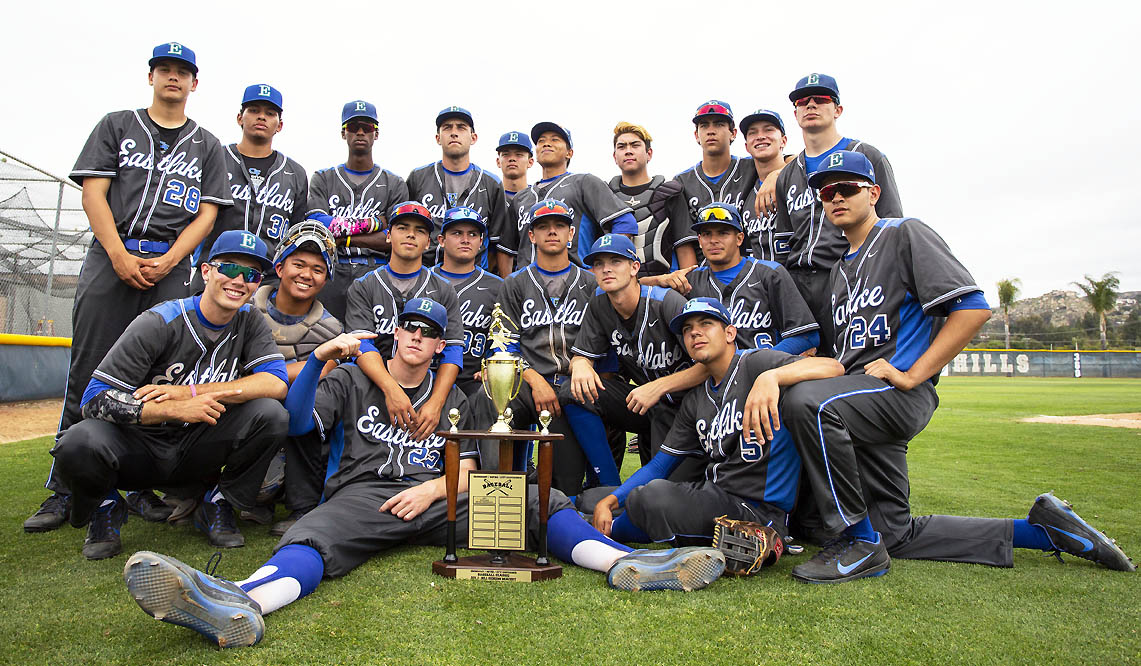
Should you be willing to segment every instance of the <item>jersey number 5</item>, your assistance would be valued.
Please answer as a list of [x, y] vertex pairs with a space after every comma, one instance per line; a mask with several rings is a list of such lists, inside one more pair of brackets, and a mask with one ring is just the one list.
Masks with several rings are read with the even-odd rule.
[[172, 179], [167, 183], [167, 187], [163, 194], [162, 201], [167, 204], [183, 208], [188, 212], [192, 214], [196, 214], [199, 208], [200, 198], [200, 190], [196, 187], [191, 186], [189, 187], [182, 181], [176, 179]]

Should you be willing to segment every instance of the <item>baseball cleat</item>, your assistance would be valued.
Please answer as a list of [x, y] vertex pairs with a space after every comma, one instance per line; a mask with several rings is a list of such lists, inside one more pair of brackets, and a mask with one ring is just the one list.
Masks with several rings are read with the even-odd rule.
[[866, 577], [877, 577], [886, 574], [890, 568], [890, 559], [881, 536], [875, 544], [845, 535], [841, 535], [828, 543], [808, 561], [793, 568], [791, 573], [792, 577], [802, 582], [813, 583], [839, 583]]
[[237, 526], [233, 507], [229, 502], [220, 498], [217, 502], [202, 502], [198, 507], [194, 515], [194, 523], [197, 528], [207, 534], [209, 542], [217, 548], [232, 548], [244, 546], [244, 537]]
[[87, 532], [82, 552], [85, 557], [90, 560], [99, 560], [113, 557], [121, 553], [121, 526], [127, 522], [128, 514], [125, 501], [120, 498], [108, 505], [99, 507], [92, 515], [87, 527]]
[[706, 587], [719, 578], [725, 569], [725, 557], [719, 549], [706, 547], [687, 547], [674, 549], [654, 550], [636, 550], [617, 560], [608, 572], [607, 581], [612, 588], [631, 591], [676, 590], [691, 591]]
[[1037, 497], [1029, 512], [1027, 521], [1042, 528], [1055, 548], [1054, 553], [1061, 559], [1059, 553], [1063, 552], [1092, 561], [1108, 568], [1121, 571], [1133, 571], [1137, 568], [1114, 541], [1090, 525], [1073, 511], [1072, 505], [1056, 497], [1051, 493], [1046, 493]]
[[265, 625], [259, 604], [233, 583], [206, 574], [170, 557], [147, 551], [139, 551], [129, 558], [124, 569], [124, 580], [132, 597], [144, 611], [156, 619], [191, 629], [205, 636], [221, 648], [253, 646], [263, 638]]
[[71, 503], [69, 495], [51, 494], [41, 505], [35, 513], [24, 521], [23, 526], [25, 532], [32, 533], [45, 532], [55, 530], [67, 522], [70, 514]]
[[173, 507], [168, 505], [151, 490], [128, 492], [126, 496], [127, 509], [133, 514], [141, 516], [146, 522], [165, 522], [173, 512]]

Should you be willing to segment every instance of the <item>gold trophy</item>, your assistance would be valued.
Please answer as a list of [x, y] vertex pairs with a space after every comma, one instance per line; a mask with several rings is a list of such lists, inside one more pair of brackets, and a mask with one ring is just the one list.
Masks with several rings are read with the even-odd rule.
[[508, 404], [517, 396], [522, 384], [522, 358], [506, 349], [510, 341], [511, 331], [503, 322], [515, 325], [503, 312], [500, 305], [496, 302], [492, 314], [492, 322], [488, 330], [491, 349], [499, 349], [492, 355], [483, 359], [481, 363], [481, 375], [483, 389], [492, 402], [498, 418], [488, 431], [494, 433], [511, 433], [511, 414]]

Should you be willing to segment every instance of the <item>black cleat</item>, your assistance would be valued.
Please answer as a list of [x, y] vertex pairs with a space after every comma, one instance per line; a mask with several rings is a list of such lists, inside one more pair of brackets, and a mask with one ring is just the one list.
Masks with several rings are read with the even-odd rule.
[[1089, 560], [1111, 569], [1121, 571], [1133, 571], [1137, 568], [1112, 539], [1091, 526], [1073, 511], [1073, 506], [1049, 493], [1039, 495], [1029, 512], [1028, 522], [1043, 528], [1055, 549], [1055, 554], [1063, 552]]
[[194, 515], [194, 524], [200, 530], [206, 533], [211, 544], [220, 548], [232, 548], [244, 546], [244, 537], [239, 530], [236, 524], [234, 509], [229, 502], [224, 499], [220, 499], [216, 502], [204, 502], [200, 504]]
[[308, 512], [300, 510], [294, 510], [286, 518], [273, 524], [269, 531], [269, 535], [279, 537], [284, 535], [297, 521]]
[[808, 561], [793, 568], [791, 573], [793, 578], [803, 582], [814, 583], [839, 583], [866, 577], [875, 577], [885, 575], [890, 568], [890, 558], [881, 537], [874, 543], [844, 535], [840, 535], [825, 545], [826, 546]]
[[151, 490], [128, 492], [126, 496], [126, 505], [130, 513], [141, 516], [146, 522], [165, 522], [173, 512], [173, 507], [168, 505]]
[[117, 556], [121, 551], [121, 540], [120, 533], [122, 525], [126, 523], [128, 518], [126, 503], [120, 498], [109, 505], [100, 507], [92, 514], [82, 552], [85, 557], [90, 560], [99, 560]]
[[23, 528], [27, 533], [36, 533], [52, 531], [58, 528], [69, 520], [71, 505], [71, 499], [69, 495], [53, 494], [44, 501], [36, 512], [24, 521]]

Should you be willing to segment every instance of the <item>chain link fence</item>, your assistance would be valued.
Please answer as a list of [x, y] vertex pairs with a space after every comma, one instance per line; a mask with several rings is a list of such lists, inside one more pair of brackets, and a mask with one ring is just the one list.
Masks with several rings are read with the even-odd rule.
[[71, 313], [79, 272], [92, 236], [87, 219], [81, 208], [81, 189], [72, 182], [55, 176], [0, 150], [0, 333], [71, 337]]

